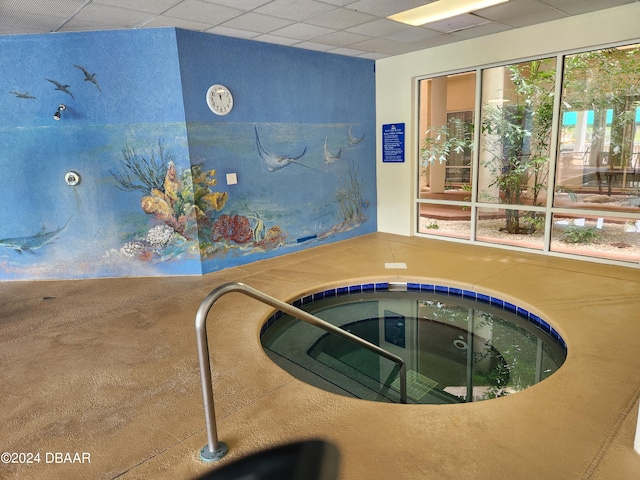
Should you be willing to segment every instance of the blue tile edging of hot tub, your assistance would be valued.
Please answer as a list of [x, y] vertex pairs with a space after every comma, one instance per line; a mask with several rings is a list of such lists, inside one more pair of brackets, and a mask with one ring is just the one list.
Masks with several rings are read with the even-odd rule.
[[[566, 350], [566, 343], [559, 333], [548, 323], [538, 316], [518, 306], [495, 297], [464, 289], [433, 284], [411, 283], [406, 283], [407, 291], [414, 292], [422, 292], [443, 294], [454, 297], [460, 297], [478, 301], [509, 312], [527, 320], [548, 334]], [[372, 283], [358, 284], [334, 288], [305, 296], [290, 303], [296, 307], [300, 307], [322, 299], [365, 292], [384, 291], [389, 291], [389, 283], [384, 281], [379, 283]], [[265, 322], [260, 331], [260, 335], [264, 334], [266, 330], [284, 315], [282, 311], [278, 311]]]

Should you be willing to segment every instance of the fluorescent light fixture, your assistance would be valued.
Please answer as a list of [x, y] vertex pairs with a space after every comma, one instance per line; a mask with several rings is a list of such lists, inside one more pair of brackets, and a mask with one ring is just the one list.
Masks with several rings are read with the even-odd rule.
[[386, 17], [389, 19], [414, 26], [418, 26], [444, 19], [507, 2], [508, 0], [437, 0], [437, 1]]

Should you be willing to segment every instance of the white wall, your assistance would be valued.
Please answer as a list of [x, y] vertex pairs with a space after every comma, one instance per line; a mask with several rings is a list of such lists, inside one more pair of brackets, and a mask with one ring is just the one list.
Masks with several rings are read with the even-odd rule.
[[[378, 231], [410, 236], [415, 232], [416, 164], [418, 154], [417, 127], [417, 77], [471, 69], [480, 66], [504, 63], [563, 52], [627, 42], [633, 43], [639, 40], [640, 2], [627, 5], [529, 27], [383, 59], [376, 61], [377, 168]], [[382, 124], [405, 123], [406, 150], [404, 163], [382, 163]]]

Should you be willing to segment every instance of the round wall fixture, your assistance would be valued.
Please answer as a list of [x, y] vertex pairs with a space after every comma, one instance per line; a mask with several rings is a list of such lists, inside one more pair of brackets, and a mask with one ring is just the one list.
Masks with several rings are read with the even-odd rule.
[[79, 184], [80, 180], [80, 176], [77, 172], [71, 171], [70, 171], [65, 174], [65, 179], [66, 183], [70, 186], [75, 186]]

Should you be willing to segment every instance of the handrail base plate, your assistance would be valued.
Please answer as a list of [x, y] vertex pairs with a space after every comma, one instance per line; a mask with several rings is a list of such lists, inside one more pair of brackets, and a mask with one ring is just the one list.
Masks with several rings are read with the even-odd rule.
[[205, 462], [209, 462], [209, 463], [218, 461], [222, 459], [226, 455], [228, 451], [228, 446], [223, 442], [218, 442], [219, 448], [214, 452], [210, 452], [208, 444], [203, 447], [200, 452], [200, 458]]

